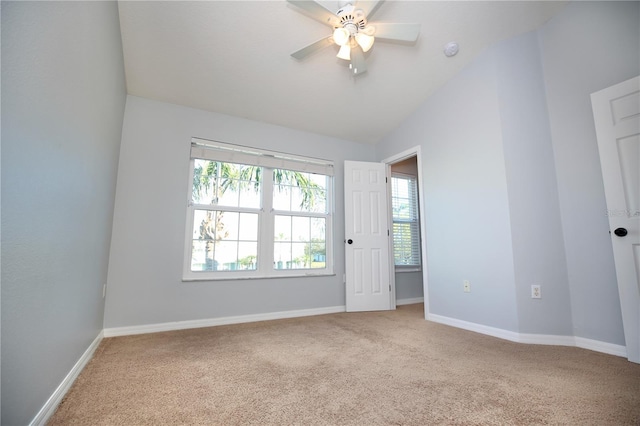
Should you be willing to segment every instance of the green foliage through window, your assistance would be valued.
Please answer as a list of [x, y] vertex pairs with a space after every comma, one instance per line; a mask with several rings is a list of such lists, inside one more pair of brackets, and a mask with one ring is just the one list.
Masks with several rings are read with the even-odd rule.
[[[194, 158], [191, 194], [192, 229], [190, 263], [190, 272], [249, 271], [260, 269], [261, 262], [266, 261], [273, 270], [318, 269], [326, 268], [327, 245], [328, 191], [329, 176], [283, 169], [271, 169], [259, 166], [233, 163]], [[272, 227], [275, 231], [271, 240], [267, 241], [263, 230]], [[263, 194], [265, 187], [274, 188], [271, 194]], [[262, 254], [269, 252], [272, 259], [261, 259]], [[271, 248], [266, 251], [260, 249], [261, 245], [270, 244]], [[265, 186], [265, 177], [273, 179]]]

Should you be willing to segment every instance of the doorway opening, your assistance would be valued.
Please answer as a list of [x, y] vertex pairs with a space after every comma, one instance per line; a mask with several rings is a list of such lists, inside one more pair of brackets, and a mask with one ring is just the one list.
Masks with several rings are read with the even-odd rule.
[[421, 182], [422, 171], [420, 158], [420, 147], [416, 147], [383, 160], [387, 167], [387, 176], [391, 184], [388, 198], [389, 208], [389, 219], [392, 235], [390, 239], [390, 265], [393, 271], [392, 276], [394, 294], [393, 299], [396, 305], [412, 304], [425, 302], [425, 318], [428, 312], [425, 295], [427, 294], [426, 253], [423, 200]]

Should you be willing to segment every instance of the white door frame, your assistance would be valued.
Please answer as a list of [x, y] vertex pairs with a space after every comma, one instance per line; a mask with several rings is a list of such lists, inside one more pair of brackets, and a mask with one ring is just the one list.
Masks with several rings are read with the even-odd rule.
[[[422, 175], [422, 159], [420, 146], [416, 146], [391, 156], [381, 161], [387, 165], [387, 176], [390, 183], [391, 176], [391, 165], [411, 157], [416, 157], [417, 161], [417, 178], [419, 195], [418, 200], [420, 232], [421, 242], [421, 264], [423, 286], [425, 319], [429, 317], [428, 279], [427, 268], [426, 226], [426, 222], [424, 189]], [[394, 266], [395, 264], [393, 253], [393, 241], [390, 237], [390, 261], [392, 297], [392, 309], [396, 309], [396, 299], [395, 270]], [[389, 218], [389, 223], [392, 224], [391, 194], [389, 194], [388, 199], [389, 206], [388, 210]], [[390, 185], [388, 187], [390, 192]]]

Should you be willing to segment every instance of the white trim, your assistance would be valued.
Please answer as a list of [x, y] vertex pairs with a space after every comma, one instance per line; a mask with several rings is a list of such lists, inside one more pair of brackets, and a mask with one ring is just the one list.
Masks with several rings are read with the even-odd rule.
[[[426, 219], [425, 200], [423, 180], [423, 172], [421, 146], [418, 145], [386, 158], [382, 162], [388, 164], [390, 173], [390, 165], [408, 158], [415, 156], [417, 161], [417, 167], [418, 203], [420, 229], [421, 249], [421, 264], [423, 284], [423, 295], [429, 295], [428, 282], [427, 244], [426, 227]], [[425, 317], [429, 317], [429, 304], [425, 302]], [[393, 252], [391, 252], [390, 262], [392, 266], [395, 262], [393, 256]], [[394, 296], [395, 294], [395, 284], [394, 286]]]
[[593, 351], [626, 358], [627, 354], [626, 347], [610, 343], [572, 336], [533, 334], [524, 334], [487, 326], [443, 316], [435, 314], [429, 314], [427, 320], [491, 336], [518, 343], [527, 344], [562, 346], [576, 347]]
[[524, 334], [518, 333], [518, 340], [515, 341], [519, 343], [529, 344], [546, 345], [576, 347], [575, 336], [555, 335], [533, 334]]
[[73, 367], [30, 423], [30, 426], [43, 425], [46, 423], [56, 410], [58, 406], [80, 373], [92, 358], [94, 353], [104, 336], [103, 331], [101, 331]]
[[396, 300], [396, 306], [414, 304], [423, 303], [424, 301], [424, 297], [417, 297], [415, 298], [410, 298], [400, 299]]
[[576, 346], [581, 348], [603, 353], [622, 357], [627, 358], [628, 356], [626, 346], [618, 345], [605, 342], [588, 339], [580, 337], [575, 337]]
[[329, 307], [266, 313], [235, 316], [214, 318], [198, 320], [191, 320], [133, 326], [110, 328], [104, 328], [104, 337], [111, 337], [151, 333], [169, 331], [208, 327], [253, 322], [292, 318], [320, 315], [346, 312], [345, 306], [334, 306]]
[[474, 323], [430, 313], [426, 319], [434, 322], [459, 328], [507, 340], [518, 342], [519, 337], [518, 333], [501, 329]]
[[195, 158], [244, 164], [272, 168], [293, 170], [305, 173], [313, 173], [331, 176], [334, 176], [334, 162], [330, 160], [309, 157], [274, 151], [209, 140], [192, 137], [191, 154], [191, 158]]

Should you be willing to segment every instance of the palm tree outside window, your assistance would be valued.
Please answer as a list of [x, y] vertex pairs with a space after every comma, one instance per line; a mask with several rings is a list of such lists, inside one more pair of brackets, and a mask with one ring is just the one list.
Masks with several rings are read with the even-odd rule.
[[212, 146], [195, 143], [192, 147], [191, 174], [191, 191], [187, 219], [187, 239], [185, 245], [185, 266], [183, 274], [185, 280], [264, 277], [277, 276], [332, 274], [331, 238], [332, 220], [332, 164], [322, 160], [310, 159], [217, 143]]

